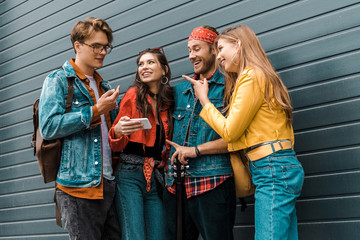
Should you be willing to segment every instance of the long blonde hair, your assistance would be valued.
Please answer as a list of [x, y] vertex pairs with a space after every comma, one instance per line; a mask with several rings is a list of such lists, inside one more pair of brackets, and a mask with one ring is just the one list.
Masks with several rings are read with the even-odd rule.
[[215, 39], [215, 48], [218, 54], [218, 43], [219, 39], [223, 39], [235, 44], [239, 39], [241, 43], [241, 47], [240, 49], [231, 61], [240, 68], [237, 73], [225, 72], [224, 73], [226, 81], [226, 85], [224, 95], [224, 102], [226, 106], [225, 111], [227, 111], [229, 107], [230, 99], [235, 87], [237, 78], [241, 75], [245, 68], [254, 68], [255, 72], [259, 72], [264, 76], [265, 86], [265, 93], [264, 91], [265, 100], [271, 110], [272, 104], [271, 99], [274, 98], [275, 104], [280, 106], [286, 114], [287, 120], [289, 127], [292, 123], [293, 118], [291, 102], [287, 89], [274, 69], [261, 46], [259, 41], [254, 32], [246, 25], [240, 25], [240, 26], [228, 28]]

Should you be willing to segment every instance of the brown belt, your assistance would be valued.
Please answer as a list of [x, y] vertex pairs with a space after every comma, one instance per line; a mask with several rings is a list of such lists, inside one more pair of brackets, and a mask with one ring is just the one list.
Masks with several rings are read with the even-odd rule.
[[281, 150], [292, 149], [292, 142], [289, 140], [282, 140], [280, 141], [268, 142], [257, 145], [250, 148], [249, 148], [245, 154], [250, 161], [255, 161], [265, 157], [271, 154]]

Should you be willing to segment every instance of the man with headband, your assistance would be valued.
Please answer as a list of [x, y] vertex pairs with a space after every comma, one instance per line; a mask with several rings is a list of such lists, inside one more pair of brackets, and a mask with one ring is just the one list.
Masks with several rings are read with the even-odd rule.
[[[190, 165], [185, 178], [184, 219], [184, 239], [198, 239], [199, 232], [204, 239], [233, 239], [233, 227], [235, 219], [236, 203], [235, 188], [229, 154], [227, 154], [227, 144], [199, 115], [203, 107], [194, 94], [192, 86], [187, 80], [174, 87], [175, 104], [174, 109], [174, 130], [171, 154], [171, 162], [169, 160], [169, 166], [167, 182], [167, 188], [164, 192], [164, 203], [166, 214], [166, 225], [167, 239], [176, 239], [176, 189], [172, 175], [172, 168], [171, 164], [177, 158], [181, 163]], [[209, 98], [220, 111], [223, 107], [224, 78], [217, 68], [215, 51], [213, 44], [218, 34], [215, 28], [206, 25], [194, 29], [188, 40], [189, 59], [193, 66], [195, 74], [193, 78], [201, 81], [206, 77], [209, 85]]]

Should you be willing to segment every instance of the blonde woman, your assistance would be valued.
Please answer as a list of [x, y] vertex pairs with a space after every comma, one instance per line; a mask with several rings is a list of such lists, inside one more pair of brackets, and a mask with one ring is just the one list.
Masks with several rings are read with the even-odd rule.
[[229, 151], [244, 151], [249, 161], [253, 181], [256, 186], [255, 199], [255, 239], [261, 240], [268, 239], [290, 240], [298, 239], [295, 204], [303, 186], [304, 172], [301, 164], [297, 159], [293, 150], [294, 142], [294, 135], [292, 125], [292, 109], [288, 92], [286, 88], [272, 66], [253, 31], [247, 26], [242, 25], [227, 29], [214, 41], [217, 52], [217, 58], [225, 74], [226, 84], [224, 101], [226, 105], [227, 115], [223, 116], [209, 100], [207, 96], [208, 92], [208, 85], [206, 79], [202, 81], [195, 81], [185, 76], [194, 86], [195, 92], [203, 107], [200, 116], [227, 142]]

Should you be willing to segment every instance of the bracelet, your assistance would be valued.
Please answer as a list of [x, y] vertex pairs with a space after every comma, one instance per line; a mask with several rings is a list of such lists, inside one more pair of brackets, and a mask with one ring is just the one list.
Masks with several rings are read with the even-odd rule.
[[195, 150], [196, 154], [197, 157], [201, 156], [200, 152], [197, 146], [195, 146]]

